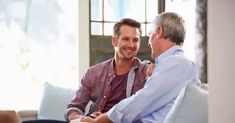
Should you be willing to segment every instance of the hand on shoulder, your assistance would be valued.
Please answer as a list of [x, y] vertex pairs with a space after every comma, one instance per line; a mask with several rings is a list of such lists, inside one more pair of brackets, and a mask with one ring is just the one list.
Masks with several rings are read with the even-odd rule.
[[149, 79], [147, 78], [150, 77], [152, 75], [153, 71], [156, 66], [155, 64], [151, 63], [147, 65], [149, 66], [147, 67], [145, 80]]

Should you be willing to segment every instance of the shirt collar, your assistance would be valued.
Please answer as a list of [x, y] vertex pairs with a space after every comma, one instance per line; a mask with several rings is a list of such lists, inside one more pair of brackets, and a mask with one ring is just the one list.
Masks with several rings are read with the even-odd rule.
[[184, 52], [183, 51], [183, 50], [181, 46], [177, 45], [176, 45], [174, 46], [173, 46], [164, 52], [159, 56], [155, 59], [155, 63], [157, 64], [163, 59], [173, 54], [178, 51]]
[[[135, 69], [134, 70], [138, 68], [139, 67], [138, 62], [138, 60], [135, 56], [134, 59], [131, 69]], [[110, 65], [111, 71], [110, 72], [111, 74], [115, 74], [114, 69], [114, 65], [115, 59], [113, 58]]]

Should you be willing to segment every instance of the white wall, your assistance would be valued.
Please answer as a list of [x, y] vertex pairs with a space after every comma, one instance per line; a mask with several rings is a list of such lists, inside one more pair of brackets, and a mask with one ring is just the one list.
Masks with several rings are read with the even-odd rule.
[[235, 50], [235, 8], [235, 0], [208, 0], [208, 81], [210, 85], [209, 92], [210, 90], [209, 105], [209, 123], [235, 123], [235, 90]]
[[86, 71], [88, 69], [90, 60], [89, 59], [89, 0], [79, 0], [79, 4], [78, 9], [79, 7], [78, 13], [79, 17], [78, 18], [79, 28], [78, 33], [79, 33], [78, 37], [79, 57], [78, 59], [79, 59], [78, 65], [79, 63], [79, 81], [83, 75]]

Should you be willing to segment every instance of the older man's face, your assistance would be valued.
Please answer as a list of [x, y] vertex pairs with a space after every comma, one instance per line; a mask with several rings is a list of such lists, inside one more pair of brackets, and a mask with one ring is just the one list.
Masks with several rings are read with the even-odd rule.
[[156, 49], [157, 51], [156, 46], [157, 48], [156, 44], [157, 46], [156, 42], [157, 44], [156, 39], [157, 41], [156, 36], [156, 30], [153, 30], [148, 33], [149, 37], [149, 40], [148, 44], [151, 49], [151, 58], [154, 59], [158, 56], [156, 56]]

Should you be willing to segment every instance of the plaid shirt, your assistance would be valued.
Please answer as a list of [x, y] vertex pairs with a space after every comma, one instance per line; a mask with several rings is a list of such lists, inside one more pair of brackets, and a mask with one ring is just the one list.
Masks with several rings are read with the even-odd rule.
[[[100, 111], [102, 112], [107, 101], [107, 97], [109, 96], [111, 88], [111, 83], [114, 78], [115, 78], [115, 74], [113, 66], [114, 59], [110, 59], [108, 60], [103, 62], [89, 68], [86, 73], [83, 77], [81, 81], [81, 84], [79, 89], [76, 93], [76, 95], [71, 101], [68, 105], [67, 110], [66, 116], [69, 111], [73, 110], [77, 111], [84, 115], [85, 109], [89, 101], [92, 101], [93, 103], [90, 107], [89, 113], [91, 113], [95, 111]], [[144, 86], [145, 82], [146, 71], [148, 62], [141, 62], [138, 58], [134, 58], [134, 63], [128, 74], [127, 86], [126, 91], [126, 97], [127, 97], [133, 94]]]

